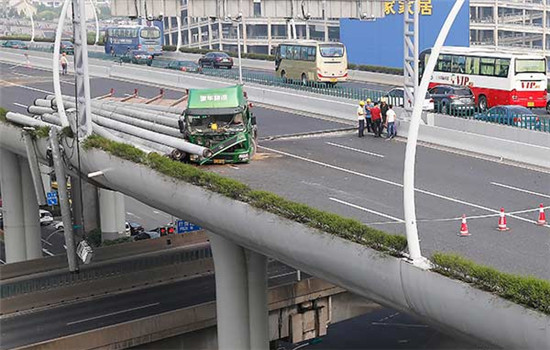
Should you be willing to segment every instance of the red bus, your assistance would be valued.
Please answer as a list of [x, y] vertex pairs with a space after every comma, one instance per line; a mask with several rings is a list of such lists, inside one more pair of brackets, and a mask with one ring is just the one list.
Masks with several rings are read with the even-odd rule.
[[[480, 48], [452, 47], [442, 47], [429, 87], [443, 84], [468, 86], [475, 95], [475, 100], [478, 107], [483, 110], [498, 105], [519, 105], [531, 108], [545, 108], [547, 100], [547, 64], [546, 59], [543, 55], [531, 54], [523, 54], [500, 52]], [[421, 52], [419, 59], [419, 72], [421, 77], [430, 55], [431, 49]]]

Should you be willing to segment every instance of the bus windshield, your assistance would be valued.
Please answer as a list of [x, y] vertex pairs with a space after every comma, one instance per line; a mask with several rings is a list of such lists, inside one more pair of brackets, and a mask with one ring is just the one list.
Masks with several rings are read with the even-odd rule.
[[546, 65], [544, 59], [517, 59], [515, 67], [516, 73], [546, 73]]
[[158, 28], [154, 27], [148, 27], [142, 29], [140, 34], [141, 38], [148, 39], [158, 39], [160, 36], [160, 31]]
[[344, 46], [342, 45], [326, 44], [320, 44], [319, 47], [320, 53], [322, 57], [342, 57], [344, 54]]

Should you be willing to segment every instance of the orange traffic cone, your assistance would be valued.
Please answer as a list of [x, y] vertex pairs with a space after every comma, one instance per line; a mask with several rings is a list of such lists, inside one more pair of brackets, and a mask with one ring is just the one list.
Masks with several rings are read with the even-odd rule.
[[511, 229], [507, 227], [506, 217], [505, 215], [504, 208], [501, 208], [500, 213], [500, 215], [498, 223], [498, 230], [501, 231], [507, 231]]
[[463, 213], [462, 218], [461, 226], [459, 236], [464, 237], [472, 235], [469, 232], [467, 223], [466, 218], [466, 217]]
[[539, 216], [536, 224], [542, 226], [542, 225], [546, 225], [546, 218], [543, 205], [541, 202], [539, 209]]

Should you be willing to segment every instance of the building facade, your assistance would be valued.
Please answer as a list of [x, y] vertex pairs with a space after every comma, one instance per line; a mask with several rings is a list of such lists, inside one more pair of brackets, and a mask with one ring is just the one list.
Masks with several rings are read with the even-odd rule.
[[[273, 49], [280, 43], [291, 38], [292, 27], [296, 27], [296, 39], [309, 39], [323, 41], [338, 41], [340, 37], [340, 25], [338, 19], [330, 19], [312, 18], [308, 20], [295, 20], [293, 25], [289, 20], [282, 18], [270, 18], [262, 17], [263, 4], [261, 0], [254, 0], [254, 17], [243, 18], [241, 30], [241, 45], [243, 52], [268, 54], [273, 53]], [[181, 11], [182, 45], [186, 47], [233, 51], [237, 51], [237, 24], [229, 19], [211, 17], [207, 18], [192, 18], [188, 15], [187, 0], [182, 0]], [[176, 45], [178, 38], [177, 17], [164, 17], [164, 24], [165, 44]]]
[[550, 0], [470, 0], [470, 44], [498, 48], [505, 48], [520, 52], [538, 52], [550, 57]]

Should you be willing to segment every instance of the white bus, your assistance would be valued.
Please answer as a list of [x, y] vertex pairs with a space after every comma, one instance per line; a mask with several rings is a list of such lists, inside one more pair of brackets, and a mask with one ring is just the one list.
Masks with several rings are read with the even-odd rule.
[[[482, 110], [499, 105], [519, 105], [531, 108], [546, 108], [547, 96], [547, 64], [546, 59], [543, 55], [502, 52], [480, 48], [452, 47], [442, 47], [429, 87], [443, 84], [468, 86], [474, 94], [477, 106]], [[429, 48], [421, 53], [419, 59], [419, 72], [421, 77], [431, 51]]]
[[324, 82], [332, 84], [346, 81], [348, 76], [346, 47], [341, 43], [333, 42], [319, 42], [311, 40], [297, 40], [281, 43], [276, 50], [275, 67], [276, 75], [284, 79], [299, 80], [305, 85], [309, 82]]

